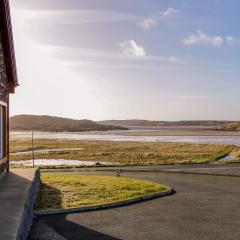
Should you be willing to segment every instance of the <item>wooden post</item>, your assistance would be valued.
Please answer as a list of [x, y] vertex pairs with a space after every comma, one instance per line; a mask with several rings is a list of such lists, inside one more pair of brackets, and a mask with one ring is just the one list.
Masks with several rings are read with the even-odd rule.
[[33, 167], [35, 167], [35, 160], [34, 147], [34, 134], [32, 129], [32, 157], [33, 163]]

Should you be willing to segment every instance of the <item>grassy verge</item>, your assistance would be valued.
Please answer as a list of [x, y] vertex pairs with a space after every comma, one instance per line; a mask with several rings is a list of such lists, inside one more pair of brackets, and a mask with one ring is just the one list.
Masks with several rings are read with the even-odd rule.
[[240, 147], [238, 146], [234, 148], [229, 154], [231, 156], [232, 160], [226, 160], [222, 162], [227, 163], [229, 163], [227, 164], [234, 163], [240, 163]]
[[223, 161], [224, 163], [229, 164], [236, 163], [240, 163], [240, 159], [232, 159], [234, 160], [229, 160]]
[[[229, 154], [235, 147], [231, 145], [213, 144], [201, 144], [179, 143], [175, 143], [129, 142], [101, 141], [80, 141], [58, 140], [36, 140], [35, 145], [36, 149], [52, 149], [75, 148], [82, 148], [78, 151], [73, 151], [69, 150], [65, 151], [42, 153], [40, 152], [35, 154], [35, 157], [39, 159], [67, 159], [93, 161], [102, 161], [112, 163], [116, 163], [119, 165], [146, 165], [169, 164], [203, 163], [205, 163], [217, 160]], [[31, 144], [31, 140], [13, 140], [11, 143], [11, 152], [26, 151], [30, 149]], [[27, 154], [11, 155], [11, 160], [30, 160], [32, 157], [31, 153]]]
[[146, 181], [119, 177], [103, 176], [83, 176], [74, 174], [50, 173], [43, 173], [41, 177], [42, 182], [39, 194], [35, 205], [35, 209], [48, 209], [71, 208], [77, 208], [79, 207], [97, 205], [114, 202], [130, 199], [159, 192], [168, 191], [170, 188], [164, 185], [154, 183]]
[[231, 155], [232, 157], [236, 159], [240, 158], [240, 147], [236, 147], [232, 150]]

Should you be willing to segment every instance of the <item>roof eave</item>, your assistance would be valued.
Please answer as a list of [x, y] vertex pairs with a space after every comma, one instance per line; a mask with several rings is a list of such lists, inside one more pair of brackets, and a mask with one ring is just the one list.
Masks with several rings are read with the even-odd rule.
[[19, 85], [18, 83], [17, 70], [15, 56], [14, 43], [13, 38], [12, 27], [10, 10], [9, 1], [7, 0], [1, 0], [0, 3], [0, 23], [1, 27], [0, 28], [2, 39], [3, 46], [5, 57], [7, 74], [8, 78], [8, 85], [9, 91], [10, 93], [14, 93], [14, 89]]

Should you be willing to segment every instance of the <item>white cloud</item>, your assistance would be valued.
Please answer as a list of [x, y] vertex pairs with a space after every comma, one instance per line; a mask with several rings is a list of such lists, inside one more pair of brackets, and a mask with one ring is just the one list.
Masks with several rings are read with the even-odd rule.
[[83, 9], [81, 10], [40, 10], [35, 12], [30, 10], [25, 11], [32, 12], [26, 24], [34, 27], [39, 26], [49, 26], [68, 25], [83, 24], [105, 22], [112, 22], [131, 21], [135, 21], [139, 19], [139, 17], [135, 15], [131, 14], [124, 13], [112, 11], [92, 10]]
[[137, 23], [137, 25], [141, 27], [142, 29], [147, 30], [148, 30], [156, 26], [160, 20], [161, 20], [166, 17], [168, 17], [177, 13], [178, 13], [178, 11], [170, 7], [171, 8], [169, 8], [162, 12], [160, 12], [160, 14], [155, 15], [152, 17], [148, 17], [142, 20], [142, 21]]
[[125, 42], [119, 43], [119, 45], [120, 49], [123, 55], [128, 56], [144, 57], [146, 56], [146, 52], [144, 48], [136, 43], [135, 41], [131, 39], [132, 40], [123, 41]]
[[177, 10], [174, 9], [170, 7], [171, 8], [166, 9], [163, 13], [163, 16], [167, 16], [165, 17], [170, 16], [174, 14], [177, 13]]
[[231, 36], [227, 36], [226, 38], [226, 42], [229, 46], [233, 46], [237, 43], [237, 39]]
[[123, 55], [122, 52], [118, 52], [110, 50], [84, 48], [74, 47], [68, 47], [59, 46], [55, 47], [52, 47], [53, 50], [52, 57], [63, 60], [64, 61], [76, 62], [80, 61], [81, 62], [85, 62], [94, 61], [98, 63], [98, 61], [101, 63], [105, 62], [114, 63], [121, 62], [122, 65], [122, 60], [125, 61], [137, 60], [139, 64], [140, 63], [148, 63], [146, 67], [151, 67], [157, 65], [159, 68], [159, 61], [163, 64], [167, 64], [168, 67], [170, 67], [169, 63], [172, 63], [172, 67], [176, 64], [183, 64], [189, 62], [187, 61], [189, 60], [174, 56], [161, 56], [147, 55], [143, 58], [136, 58], [135, 55]]
[[138, 25], [142, 28], [146, 30], [150, 29], [156, 26], [157, 25], [157, 21], [155, 19], [151, 18], [147, 18], [145, 19], [141, 22], [138, 23]]
[[192, 34], [181, 41], [186, 45], [203, 44], [207, 44], [215, 47], [219, 47], [223, 45], [224, 44], [224, 40], [223, 37], [219, 36], [210, 36], [205, 33], [202, 32], [198, 30], [196, 34]]

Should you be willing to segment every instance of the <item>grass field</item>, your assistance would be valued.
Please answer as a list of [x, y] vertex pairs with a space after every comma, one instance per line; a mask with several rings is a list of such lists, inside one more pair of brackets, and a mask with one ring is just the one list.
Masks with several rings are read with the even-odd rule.
[[97, 205], [114, 202], [130, 199], [142, 196], [165, 191], [169, 190], [170, 188], [164, 185], [156, 184], [151, 182], [140, 180], [119, 177], [103, 176], [82, 176], [74, 174], [61, 174], [43, 173], [41, 177], [42, 182], [39, 194], [35, 205], [35, 209], [48, 209], [71, 208], [93, 205]]
[[[120, 165], [140, 165], [173, 164], [196, 163], [205, 163], [214, 161], [229, 154], [235, 147], [231, 145], [201, 144], [178, 143], [144, 142], [126, 142], [104, 141], [92, 141], [48, 140], [35, 140], [35, 149], [47, 149], [80, 148], [82, 149], [77, 151], [68, 150], [56, 152], [44, 153], [36, 153], [35, 156], [38, 159], [62, 159], [102, 161], [112, 163], [116, 163]], [[23, 152], [31, 150], [31, 140], [11, 140], [11, 153]], [[33, 157], [29, 151], [29, 154], [25, 154], [11, 155], [11, 160], [29, 160]]]
[[234, 156], [232, 157], [236, 159], [240, 158], [240, 147], [235, 147], [237, 148], [234, 148], [232, 152], [231, 151], [231, 155]]

